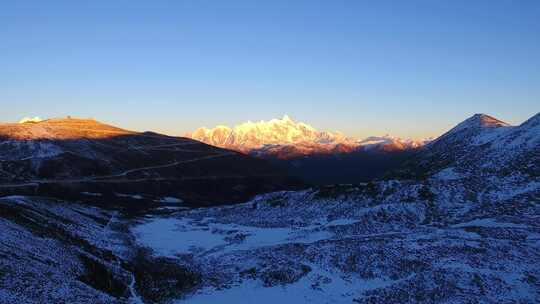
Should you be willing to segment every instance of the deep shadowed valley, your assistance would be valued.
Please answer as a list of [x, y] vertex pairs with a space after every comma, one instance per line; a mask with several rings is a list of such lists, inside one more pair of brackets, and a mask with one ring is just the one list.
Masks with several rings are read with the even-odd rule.
[[354, 151], [346, 153], [326, 154], [318, 154], [287, 159], [283, 159], [270, 156], [263, 156], [262, 158], [267, 160], [277, 167], [282, 168], [292, 176], [296, 177], [310, 184], [317, 185], [340, 184], [355, 184], [361, 182], [367, 182], [384, 178], [398, 168], [415, 153], [418, 149], [409, 149], [405, 150], [389, 151], [381, 150], [359, 151]]
[[247, 122], [231, 128], [224, 126], [218, 126], [212, 129], [200, 128], [186, 136], [215, 146], [237, 151], [263, 159], [268, 160], [276, 166], [285, 170], [291, 175], [315, 185], [367, 182], [384, 176], [388, 172], [397, 169], [400, 164], [432, 139], [404, 139], [387, 135], [383, 136], [371, 136], [361, 139], [351, 138], [339, 132], [320, 131], [303, 122], [296, 121], [286, 115], [282, 118], [256, 122]]

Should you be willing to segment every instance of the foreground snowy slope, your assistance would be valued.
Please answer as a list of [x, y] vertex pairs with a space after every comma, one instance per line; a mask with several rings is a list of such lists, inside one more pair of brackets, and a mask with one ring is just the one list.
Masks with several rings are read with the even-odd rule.
[[22, 197], [0, 198], [0, 274], [0, 303], [118, 303], [117, 297], [126, 299], [130, 297], [130, 284], [133, 279], [130, 273], [121, 266], [121, 260], [112, 252], [121, 248], [123, 241], [109, 228], [115, 220], [114, 213], [95, 208], [72, 204], [50, 199]]
[[505, 194], [504, 200], [493, 202], [489, 199], [476, 201], [472, 191], [452, 182], [433, 182], [430, 186], [393, 182], [370, 185], [298, 192], [277, 193], [261, 196], [248, 203], [229, 207], [204, 209], [180, 213], [175, 217], [150, 219], [133, 228], [140, 244], [152, 248], [155, 255], [171, 257], [201, 273], [203, 280], [202, 289], [185, 299], [185, 303], [210, 303], [221, 301], [227, 303], [270, 302], [277, 300], [286, 303], [456, 303], [470, 302], [495, 303], [535, 303], [540, 297], [540, 205], [540, 181], [530, 184], [527, 194], [495, 191], [482, 197], [490, 197]]
[[199, 275], [166, 258], [153, 258], [143, 249], [139, 248], [133, 244], [133, 238], [126, 227], [130, 220], [118, 212], [50, 198], [21, 196], [0, 197], [0, 304], [88, 303], [134, 304], [167, 302], [170, 298], [177, 298], [200, 283]]
[[538, 155], [540, 132], [537, 115], [515, 128], [486, 115], [475, 115], [426, 147], [415, 156], [418, 167], [405, 167], [403, 171], [425, 169], [425, 173], [411, 180], [391, 180], [353, 185], [331, 186], [296, 192], [281, 192], [258, 196], [246, 204], [178, 212], [172, 216], [147, 218], [132, 228], [139, 244], [152, 249], [154, 255], [171, 258], [201, 274], [202, 282], [199, 290], [185, 296], [178, 303], [213, 303], [218, 301], [234, 303], [275, 303], [482, 303], [537, 303], [540, 299], [540, 182]]

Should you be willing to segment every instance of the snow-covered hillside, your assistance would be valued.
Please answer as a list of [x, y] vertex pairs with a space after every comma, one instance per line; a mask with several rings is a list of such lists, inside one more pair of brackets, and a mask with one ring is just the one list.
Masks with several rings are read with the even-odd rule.
[[180, 297], [199, 283], [200, 279], [197, 274], [166, 258], [154, 258], [133, 243], [133, 238], [127, 227], [131, 220], [119, 211], [89, 206], [85, 204], [70, 202], [49, 198], [25, 196], [0, 197], [0, 304], [34, 304], [57, 303], [128, 304], [161, 303]]
[[1, 232], [0, 243], [0, 303], [10, 304], [33, 303], [117, 303], [118, 298], [128, 299], [131, 295], [130, 285], [133, 280], [131, 273], [122, 267], [121, 260], [117, 255], [123, 251], [125, 238], [113, 231], [111, 227], [116, 223], [115, 212], [49, 199], [13, 196], [0, 198], [0, 228]]
[[509, 180], [497, 181], [498, 186], [480, 194], [459, 181], [434, 178], [424, 183], [391, 181], [375, 184], [334, 187], [298, 192], [275, 193], [258, 197], [248, 203], [227, 207], [186, 211], [170, 217], [157, 217], [148, 219], [133, 228], [139, 244], [151, 248], [156, 256], [175, 258], [182, 265], [189, 264], [200, 272], [203, 279], [200, 289], [176, 303], [274, 303], [278, 301], [284, 303], [460, 303], [464, 302], [497, 303], [533, 303], [540, 298], [540, 226], [537, 220], [540, 216], [540, 180], [514, 184]]
[[466, 175], [481, 175], [494, 174], [500, 176], [504, 176], [518, 171], [527, 173], [536, 176], [540, 175], [540, 112], [518, 126], [512, 126], [485, 114], [476, 114], [458, 125], [421, 149], [401, 170], [406, 176], [417, 173], [427, 176], [449, 168]]

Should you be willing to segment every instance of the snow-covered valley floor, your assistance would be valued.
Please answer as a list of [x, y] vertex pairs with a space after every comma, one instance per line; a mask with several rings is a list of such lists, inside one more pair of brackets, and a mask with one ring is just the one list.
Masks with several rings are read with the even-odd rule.
[[478, 301], [482, 303], [496, 303], [518, 301], [522, 303], [534, 303], [540, 299], [540, 232], [537, 206], [518, 216], [505, 216], [476, 209], [467, 203], [459, 210], [446, 210], [441, 202], [438, 213], [454, 212], [462, 220], [442, 222], [433, 217], [432, 212], [421, 199], [415, 198], [405, 203], [401, 198], [408, 194], [413, 196], [418, 187], [401, 185], [398, 193], [383, 198], [373, 199], [355, 195], [330, 198], [319, 197], [316, 191], [277, 193], [260, 196], [247, 203], [234, 206], [182, 211], [170, 216], [157, 216], [148, 218], [131, 227], [138, 244], [152, 249], [153, 255], [177, 260], [179, 264], [186, 265], [201, 274], [202, 282], [198, 287], [175, 303], [439, 303], [462, 303], [466, 301]]
[[12, 196], [0, 198], [0, 303], [170, 303], [370, 303], [539, 303], [540, 295], [540, 180], [505, 177], [479, 193], [478, 185], [460, 180], [432, 180], [424, 182], [386, 181], [375, 184], [343, 185], [292, 192], [278, 192], [261, 195], [243, 204], [209, 208], [187, 209], [176, 200], [173, 209], [165, 205], [136, 217], [77, 203], [37, 197]]
[[[197, 258], [218, 258], [223, 255], [232, 254], [243, 254], [276, 246], [295, 244], [311, 244], [319, 241], [332, 239], [333, 234], [325, 228], [337, 226], [354, 224], [354, 220], [338, 220], [301, 227], [288, 228], [272, 227], [259, 227], [220, 223], [213, 218], [194, 219], [173, 217], [160, 217], [136, 226], [133, 230], [138, 237], [140, 243], [153, 249], [156, 255], [174, 257], [190, 254]], [[255, 280], [248, 280], [234, 283], [226, 289], [211, 287], [204, 288], [191, 297], [179, 302], [194, 303], [213, 303], [220, 301], [227, 303], [275, 303], [279, 301], [289, 303], [350, 303], [353, 295], [348, 293], [356, 286], [362, 285], [364, 289], [384, 285], [384, 281], [376, 280], [360, 281], [350, 277], [344, 277], [320, 268], [314, 264], [305, 264], [305, 270], [310, 272], [295, 283], [272, 286], [267, 286], [263, 283]]]

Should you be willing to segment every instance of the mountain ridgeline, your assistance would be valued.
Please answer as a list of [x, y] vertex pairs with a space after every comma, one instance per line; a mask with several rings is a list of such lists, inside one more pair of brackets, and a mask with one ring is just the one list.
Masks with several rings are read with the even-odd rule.
[[291, 174], [313, 184], [355, 183], [369, 181], [383, 176], [387, 171], [395, 169], [413, 152], [427, 143], [430, 139], [420, 140], [403, 139], [390, 136], [373, 136], [360, 140], [348, 137], [338, 132], [319, 131], [305, 123], [295, 121], [286, 115], [281, 119], [273, 119], [269, 121], [251, 122], [244, 123], [232, 128], [225, 126], [218, 126], [212, 129], [200, 128], [186, 136], [208, 144], [233, 150], [267, 160]]
[[296, 188], [302, 184], [267, 162], [232, 151], [211, 146], [186, 138], [172, 137], [149, 132], [140, 133], [125, 130], [90, 119], [65, 118], [14, 124], [0, 124], [0, 194], [15, 194], [50, 195], [58, 197], [84, 198], [90, 200], [116, 202], [125, 200], [151, 202], [164, 197], [174, 197], [188, 204], [199, 205], [226, 204], [243, 201], [256, 193]]
[[459, 176], [467, 176], [496, 175], [500, 176], [511, 175], [518, 172], [534, 176], [540, 176], [540, 114], [535, 115], [518, 126], [512, 126], [504, 122], [485, 114], [476, 114], [456, 126], [441, 136], [420, 149], [389, 177], [412, 178], [424, 178], [438, 174], [445, 174]]

